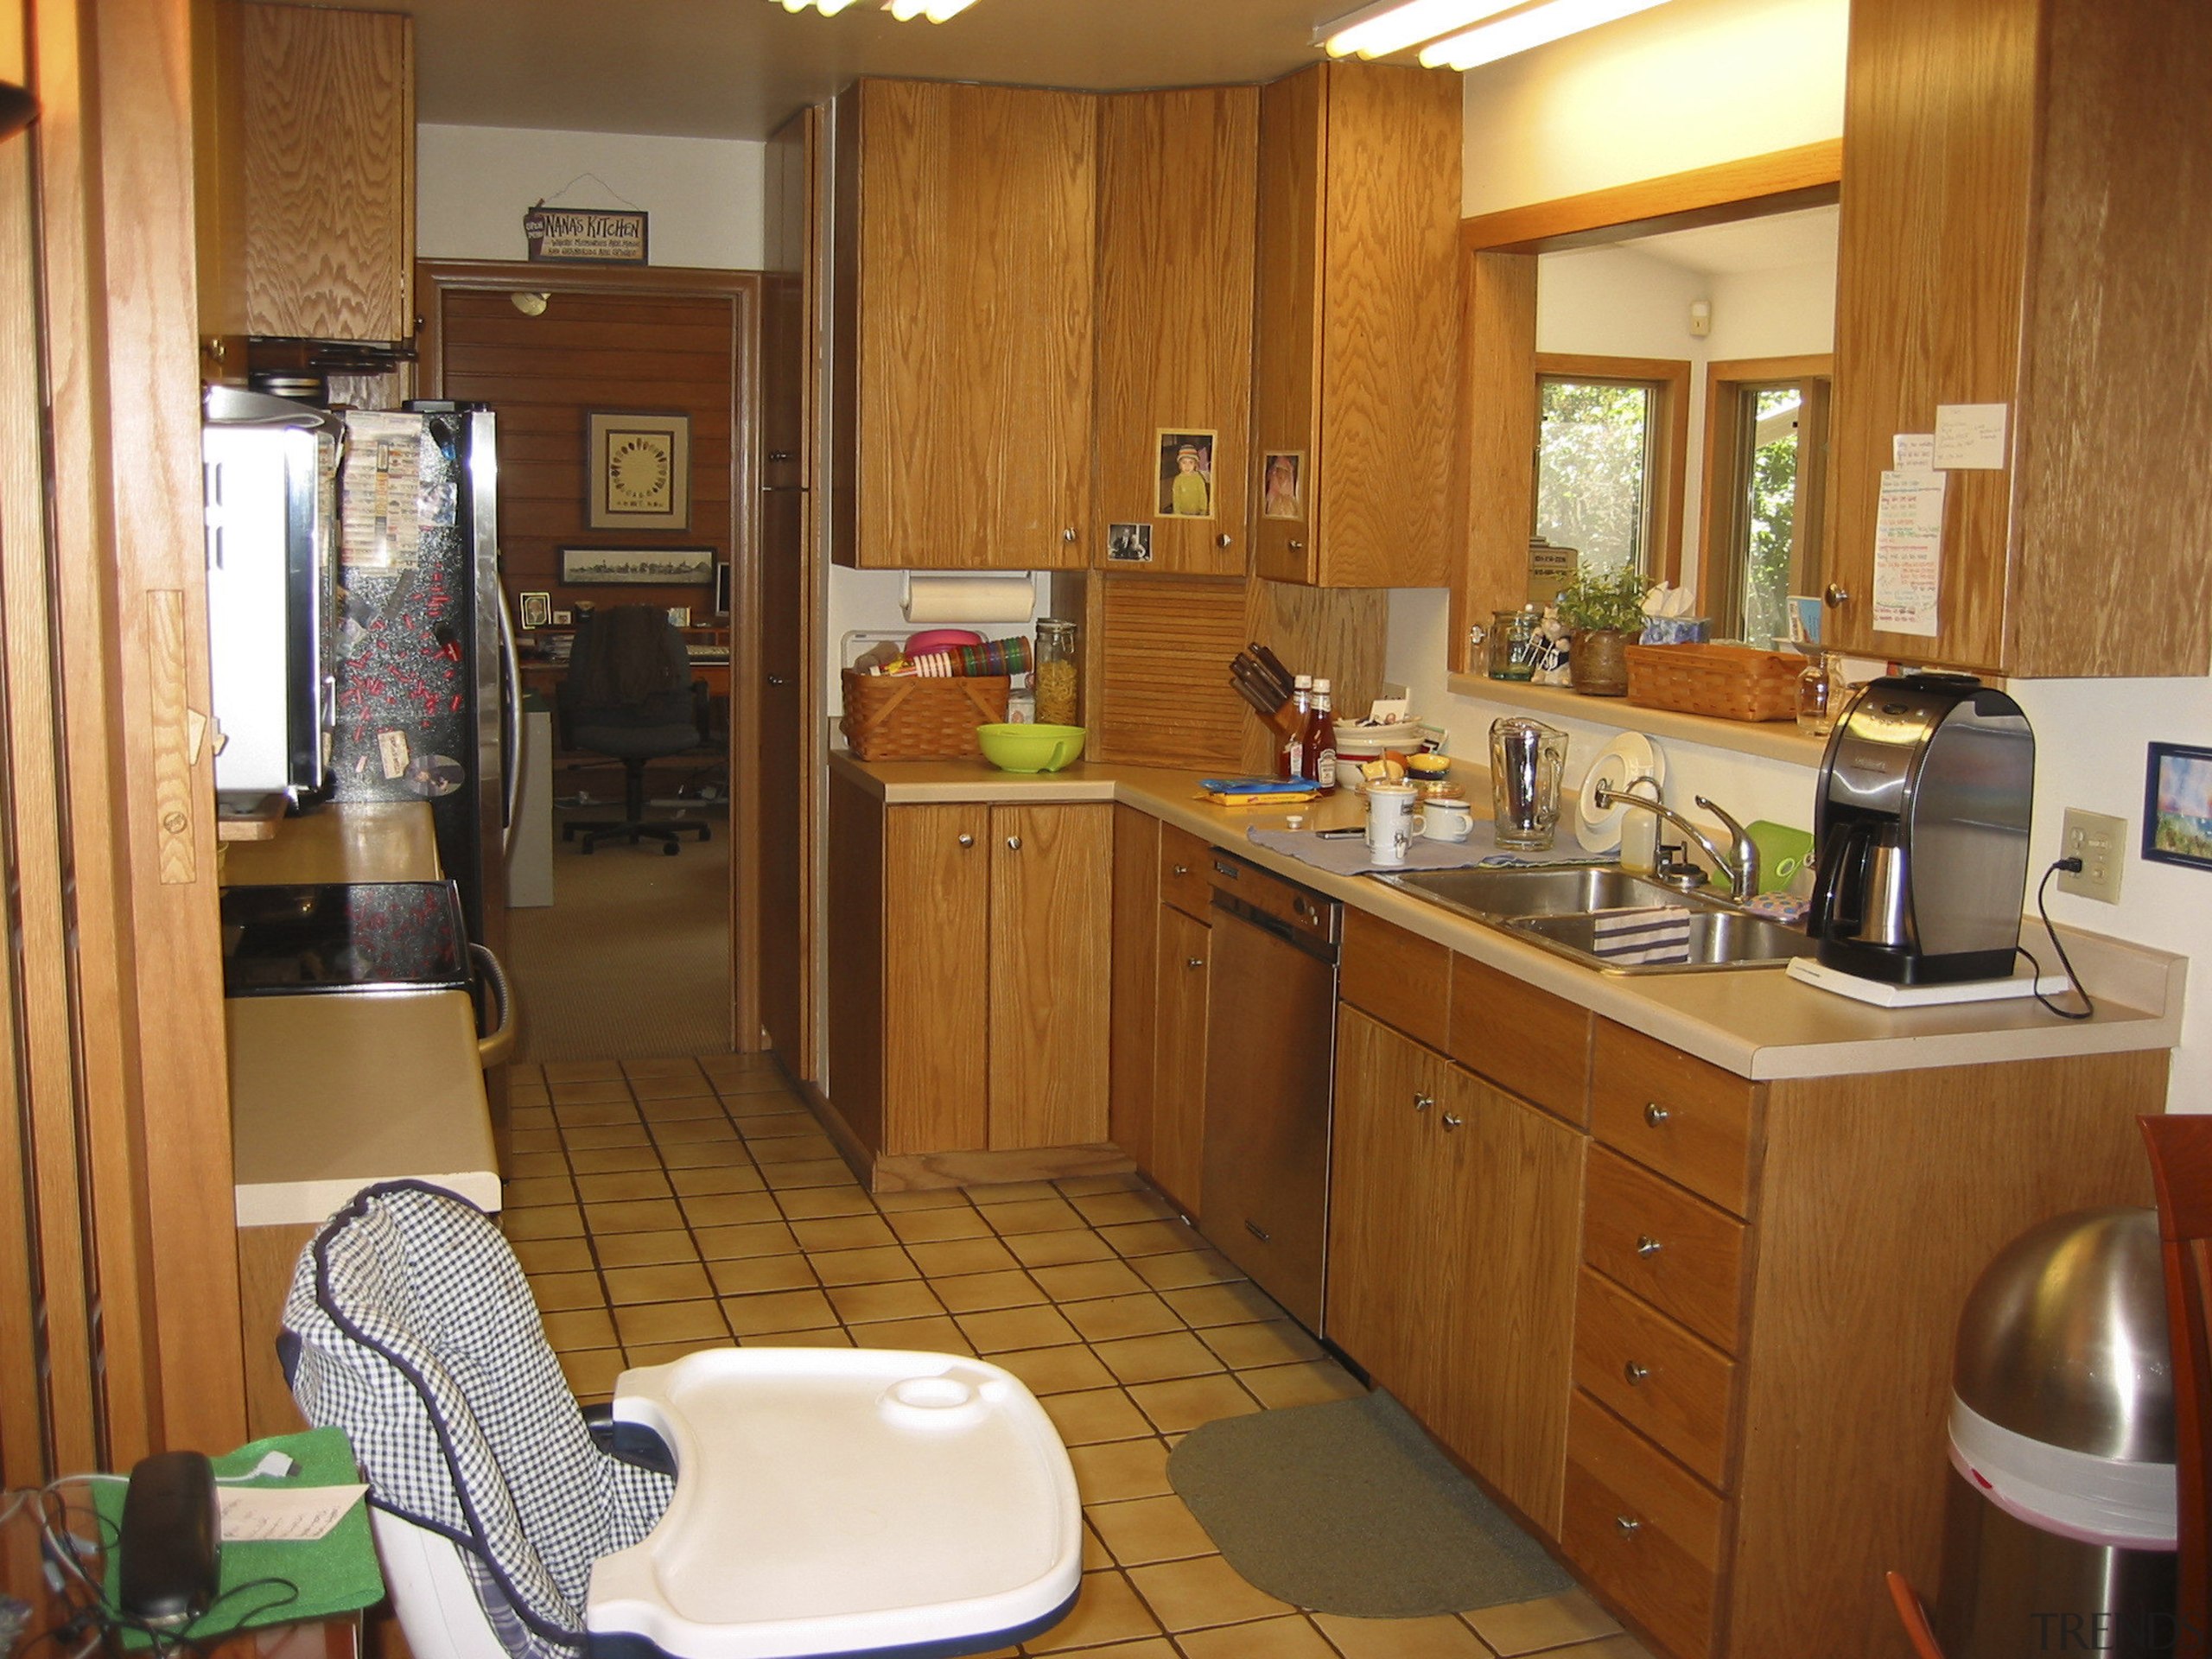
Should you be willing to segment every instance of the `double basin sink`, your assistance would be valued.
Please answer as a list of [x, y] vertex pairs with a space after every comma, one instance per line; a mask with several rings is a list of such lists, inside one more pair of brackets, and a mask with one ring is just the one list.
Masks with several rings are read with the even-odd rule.
[[[1377, 878], [1411, 895], [1527, 940], [1590, 968], [1611, 974], [1639, 976], [1784, 966], [1791, 957], [1813, 954], [1814, 945], [1802, 933], [1697, 891], [1687, 892], [1615, 868], [1512, 867], [1403, 873]], [[1688, 958], [1655, 963], [1622, 963], [1597, 954], [1598, 912], [1662, 906], [1688, 912]]]

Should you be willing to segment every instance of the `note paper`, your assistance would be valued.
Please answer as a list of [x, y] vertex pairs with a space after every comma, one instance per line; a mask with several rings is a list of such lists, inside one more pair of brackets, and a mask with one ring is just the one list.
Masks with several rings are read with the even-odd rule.
[[346, 569], [391, 571], [411, 568], [418, 556], [422, 522], [421, 454], [428, 433], [426, 418], [415, 413], [358, 412], [348, 417], [342, 487], [341, 563]]
[[1891, 471], [1882, 474], [1874, 553], [1873, 626], [1878, 631], [1932, 637], [1936, 632], [1946, 480], [1941, 472]]
[[219, 1489], [222, 1538], [226, 1542], [309, 1541], [324, 1537], [359, 1502], [368, 1488], [362, 1484], [331, 1486], [224, 1487]]
[[2007, 464], [2006, 439], [2009, 404], [2001, 403], [1980, 404], [1938, 404], [1934, 445], [1934, 467], [1945, 470], [2003, 469]]
[[1899, 471], [1924, 472], [1935, 469], [1935, 435], [1931, 433], [1923, 434], [1897, 434], [1893, 435], [1893, 467]]

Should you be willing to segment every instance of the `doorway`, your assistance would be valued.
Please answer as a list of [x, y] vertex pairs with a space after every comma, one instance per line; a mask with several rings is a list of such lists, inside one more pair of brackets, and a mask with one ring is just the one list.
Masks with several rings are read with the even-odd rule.
[[[419, 267], [425, 395], [488, 404], [499, 416], [499, 505], [503, 582], [522, 660], [527, 765], [513, 864], [521, 890], [509, 918], [511, 966], [524, 1015], [518, 1060], [642, 1059], [757, 1047], [759, 863], [754, 666], [759, 656], [754, 454], [759, 277], [751, 272], [664, 270], [607, 271], [518, 264], [425, 262]], [[568, 838], [584, 823], [630, 817], [624, 761], [582, 741], [562, 714], [573, 651], [626, 607], [664, 613], [684, 649], [685, 716], [699, 739], [644, 762], [645, 817], [685, 826], [679, 843]], [[626, 512], [626, 442], [658, 469]], [[541, 858], [549, 880], [521, 880], [526, 861]]]

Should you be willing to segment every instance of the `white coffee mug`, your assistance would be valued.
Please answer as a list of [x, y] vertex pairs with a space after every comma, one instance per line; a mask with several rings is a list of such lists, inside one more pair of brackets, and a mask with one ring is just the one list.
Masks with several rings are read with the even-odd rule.
[[1370, 861], [1378, 866], [1395, 866], [1404, 863], [1414, 830], [1413, 810], [1417, 791], [1410, 784], [1379, 782], [1367, 785], [1368, 812], [1366, 840]]
[[1424, 838], [1447, 842], [1463, 842], [1471, 836], [1473, 819], [1470, 804], [1464, 799], [1448, 797], [1430, 797], [1423, 804], [1416, 817], [1416, 826]]

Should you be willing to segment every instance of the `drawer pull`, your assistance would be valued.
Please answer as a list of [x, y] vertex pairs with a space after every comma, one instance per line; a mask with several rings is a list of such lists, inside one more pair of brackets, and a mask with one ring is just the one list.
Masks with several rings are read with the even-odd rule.
[[1662, 1242], [1649, 1235], [1639, 1235], [1637, 1239], [1635, 1248], [1637, 1255], [1641, 1257], [1648, 1257], [1657, 1255], [1662, 1248]]
[[1173, 874], [1179, 878], [1187, 876], [1190, 873], [1190, 869], [1187, 865], [1178, 863], [1173, 867]]
[[963, 849], [971, 849], [975, 843], [975, 837], [970, 834], [962, 834], [957, 839], [957, 844]]
[[1433, 1097], [1427, 1094], [1416, 1092], [1413, 1097], [1413, 1108], [1417, 1113], [1427, 1110], [1434, 1104]]
[[1628, 1383], [1631, 1386], [1637, 1386], [1649, 1376], [1649, 1369], [1630, 1359], [1624, 1364], [1624, 1374]]
[[1006, 846], [1009, 851], [1019, 851], [1022, 844], [1020, 837], [1017, 836], [1010, 836], [1006, 838]]
[[1186, 969], [1201, 969], [1205, 965], [1204, 958], [1194, 957], [1186, 959]]
[[1442, 1116], [1440, 1122], [1445, 1131], [1453, 1131], [1462, 1127], [1464, 1120], [1458, 1115], [1447, 1112]]
[[1655, 1102], [1646, 1103], [1643, 1109], [1643, 1116], [1647, 1125], [1654, 1128], [1661, 1128], [1669, 1121], [1671, 1115], [1669, 1109]]
[[1624, 1538], [1632, 1538], [1639, 1533], [1643, 1523], [1638, 1518], [1624, 1515], [1616, 1517], [1616, 1526]]

